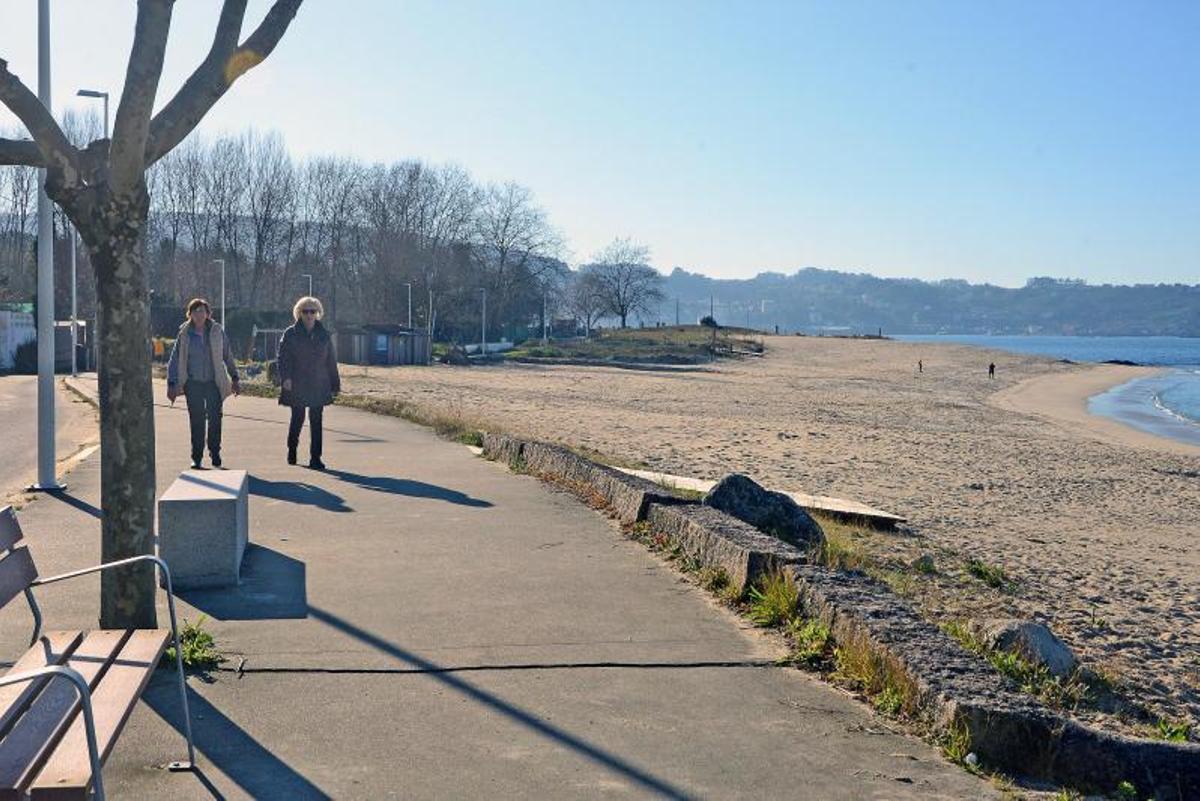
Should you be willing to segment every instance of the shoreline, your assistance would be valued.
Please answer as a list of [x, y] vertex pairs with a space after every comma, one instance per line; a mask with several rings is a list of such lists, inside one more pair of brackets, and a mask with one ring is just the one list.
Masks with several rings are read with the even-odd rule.
[[1079, 434], [1107, 442], [1139, 448], [1146, 448], [1187, 456], [1200, 456], [1200, 446], [1175, 439], [1163, 434], [1152, 433], [1116, 418], [1092, 412], [1089, 408], [1089, 400], [1093, 397], [1133, 381], [1167, 373], [1172, 368], [1101, 364], [1088, 367], [1071, 373], [1035, 376], [996, 393], [989, 400], [990, 404], [1002, 409], [1035, 416]]

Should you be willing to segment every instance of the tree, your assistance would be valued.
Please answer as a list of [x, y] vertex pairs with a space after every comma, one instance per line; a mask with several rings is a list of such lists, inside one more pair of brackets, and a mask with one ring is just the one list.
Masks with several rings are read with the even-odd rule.
[[616, 239], [594, 257], [593, 263], [584, 268], [595, 275], [598, 295], [604, 306], [605, 311], [620, 318], [622, 328], [627, 327], [628, 317], [634, 313], [649, 315], [655, 312], [665, 298], [662, 288], [664, 277], [648, 265], [649, 249], [626, 239]]
[[[148, 295], [144, 260], [149, 201], [146, 170], [182, 142], [237, 79], [269, 56], [288, 28], [303, 0], [276, 0], [253, 33], [240, 42], [247, 0], [224, 0], [211, 47], [203, 61], [161, 110], [153, 115], [172, 16], [173, 0], [139, 0], [134, 38], [110, 140], [93, 140], [86, 148], [74, 147], [46, 108], [0, 57], [0, 99], [23, 124], [33, 140], [0, 138], [0, 163], [44, 168], [46, 191], [73, 221], [89, 253], [96, 279], [99, 308], [102, 556], [107, 561], [153, 552], [155, 473], [155, 445], [148, 333]], [[103, 572], [101, 588], [101, 625], [106, 628], [155, 627], [154, 574], [150, 564]]]
[[591, 331], [596, 323], [606, 312], [606, 304], [601, 295], [599, 280], [595, 266], [586, 265], [573, 274], [566, 295], [567, 307], [575, 317], [584, 323], [585, 336], [590, 338]]

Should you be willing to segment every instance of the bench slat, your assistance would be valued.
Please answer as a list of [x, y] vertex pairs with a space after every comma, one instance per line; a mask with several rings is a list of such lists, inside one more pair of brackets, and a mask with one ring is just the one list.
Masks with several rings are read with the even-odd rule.
[[[13, 666], [6, 675], [14, 674], [62, 663], [68, 654], [78, 646], [84, 636], [80, 631], [46, 632]], [[24, 713], [33, 697], [41, 690], [50, 677], [45, 677], [27, 683], [13, 684], [0, 687], [0, 738], [6, 733], [20, 715]]]
[[[63, 677], [53, 677], [47, 686], [0, 744], [0, 798], [20, 796], [8, 794], [26, 787], [53, 750], [74, 718], [82, 719], [75, 685]], [[123, 630], [102, 630], [88, 633], [82, 642], [67, 659], [66, 665], [77, 671], [93, 691], [120, 649], [128, 632]]]
[[12, 550], [0, 563], [0, 607], [4, 606], [16, 596], [25, 590], [33, 580], [37, 578], [37, 571], [27, 547], [22, 546]]
[[[134, 630], [115, 661], [104, 675], [92, 697], [97, 740], [102, 762], [106, 759], [138, 699], [151, 677], [170, 635], [169, 629]], [[85, 726], [82, 715], [77, 715], [72, 725], [38, 775], [30, 789], [33, 798], [39, 800], [86, 799], [91, 785], [91, 771], [86, 742]]]
[[23, 538], [22, 530], [16, 517], [14, 508], [10, 505], [0, 508], [0, 550], [7, 550]]

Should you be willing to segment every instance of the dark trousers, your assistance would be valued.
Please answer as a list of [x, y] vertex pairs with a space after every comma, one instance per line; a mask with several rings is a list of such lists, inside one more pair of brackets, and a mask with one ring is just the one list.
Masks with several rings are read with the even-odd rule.
[[220, 456], [221, 444], [222, 399], [215, 382], [206, 382], [188, 381], [184, 386], [184, 392], [187, 402], [191, 434], [191, 459], [198, 461], [203, 456], [206, 422], [207, 424], [207, 441], [210, 454], [215, 457]]
[[295, 451], [298, 446], [300, 433], [303, 427], [306, 408], [309, 416], [311, 441], [310, 446], [310, 459], [320, 459], [322, 453], [323, 437], [322, 421], [323, 417], [323, 407], [319, 406], [314, 407], [292, 406], [287, 443], [289, 451]]

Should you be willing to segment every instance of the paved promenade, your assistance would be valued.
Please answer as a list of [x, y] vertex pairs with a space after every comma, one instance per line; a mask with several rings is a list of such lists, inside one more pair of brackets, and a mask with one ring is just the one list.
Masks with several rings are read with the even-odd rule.
[[[251, 541], [239, 589], [182, 593], [181, 615], [194, 620], [202, 613], [229, 661], [222, 670], [188, 680], [202, 773], [170, 774], [160, 766], [185, 754], [172, 674], [160, 670], [110, 759], [104, 776], [112, 798], [254, 798], [457, 799], [548, 798], [876, 799], [989, 798], [995, 791], [841, 693], [796, 670], [774, 667], [775, 647], [577, 500], [403, 421], [338, 407], [326, 411], [325, 473], [285, 464], [286, 411], [267, 399], [239, 398], [226, 403], [224, 465], [251, 471]], [[74, 468], [68, 498], [40, 497], [20, 512], [31, 549], [44, 575], [99, 561], [99, 453]], [[79, 580], [40, 591], [48, 628], [95, 625], [99, 581]], [[171, 408], [161, 399], [158, 417], [158, 493], [188, 466], [187, 419], [182, 401]], [[17, 600], [0, 615], [0, 648], [12, 659], [27, 643], [30, 618]]]

